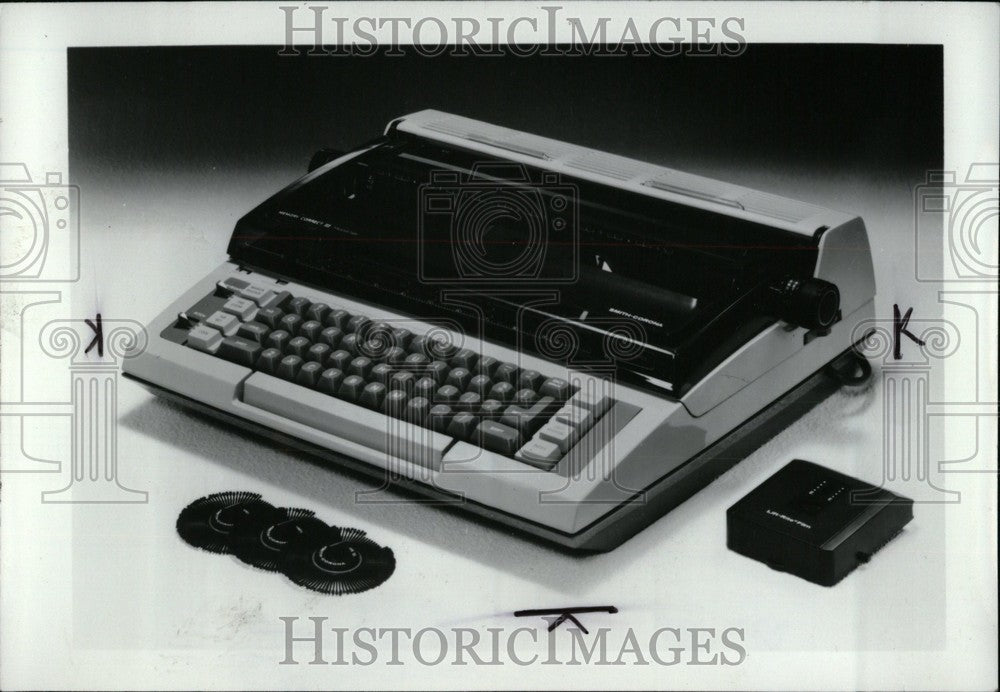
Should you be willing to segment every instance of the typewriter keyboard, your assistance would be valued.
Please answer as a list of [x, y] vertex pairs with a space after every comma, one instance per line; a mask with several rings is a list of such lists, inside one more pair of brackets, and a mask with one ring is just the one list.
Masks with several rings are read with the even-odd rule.
[[[438, 463], [445, 448], [456, 438], [544, 470], [551, 470], [615, 403], [609, 396], [589, 386], [586, 392], [562, 378], [506, 362], [448, 342], [326, 304], [257, 286], [236, 277], [220, 282], [214, 293], [180, 315], [180, 323], [188, 329], [185, 345], [283, 381], [247, 379], [245, 399], [289, 418], [391, 453], [404, 444], [421, 446], [420, 454], [404, 454], [430, 466]], [[410, 439], [392, 439], [392, 434]]]

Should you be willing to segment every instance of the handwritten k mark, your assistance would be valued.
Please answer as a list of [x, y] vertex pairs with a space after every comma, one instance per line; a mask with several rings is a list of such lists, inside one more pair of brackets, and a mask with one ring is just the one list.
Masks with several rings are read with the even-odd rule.
[[85, 323], [96, 333], [84, 352], [85, 354], [89, 353], [96, 344], [98, 356], [103, 358], [104, 350], [104, 340], [101, 314], [97, 312], [96, 319], [96, 324], [89, 319], [85, 319]]

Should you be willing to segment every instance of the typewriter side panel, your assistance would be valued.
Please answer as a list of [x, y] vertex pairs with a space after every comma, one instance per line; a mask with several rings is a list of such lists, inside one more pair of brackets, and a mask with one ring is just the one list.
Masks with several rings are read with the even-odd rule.
[[875, 283], [869, 243], [863, 221], [857, 217], [848, 217], [839, 225], [824, 232], [820, 239], [815, 277], [836, 284], [840, 293], [841, 318], [826, 336], [813, 335], [803, 327], [792, 327], [783, 321], [773, 324], [724, 361], [683, 396], [681, 401], [694, 417], [702, 416], [801, 352], [805, 363], [815, 364], [814, 370], [833, 359], [837, 354], [851, 346], [850, 339], [856, 324], [872, 317]]
[[865, 225], [861, 217], [854, 217], [839, 226], [826, 231], [821, 237], [815, 277], [834, 283], [839, 287], [842, 321], [857, 323], [865, 317], [854, 314], [873, 298], [877, 292], [870, 243]]

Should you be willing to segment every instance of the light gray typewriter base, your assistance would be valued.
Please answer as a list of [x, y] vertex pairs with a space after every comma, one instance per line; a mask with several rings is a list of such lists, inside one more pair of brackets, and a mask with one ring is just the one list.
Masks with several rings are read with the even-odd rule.
[[[833, 369], [847, 366], [849, 360], [858, 358], [853, 349], [848, 349], [826, 366], [813, 374], [732, 432], [643, 490], [644, 501], [625, 502], [577, 533], [565, 533], [467, 499], [460, 502], [438, 489], [403, 478], [393, 479], [394, 487], [403, 492], [411, 492], [426, 498], [450, 500], [440, 506], [446, 509], [458, 509], [472, 513], [488, 521], [573, 551], [588, 552], [607, 552], [617, 547], [651, 524], [747, 456], [839, 388], [842, 382]], [[284, 446], [301, 450], [338, 466], [384, 482], [384, 470], [246, 420], [126, 374], [127, 378], [135, 380], [157, 395], [267, 438]]]

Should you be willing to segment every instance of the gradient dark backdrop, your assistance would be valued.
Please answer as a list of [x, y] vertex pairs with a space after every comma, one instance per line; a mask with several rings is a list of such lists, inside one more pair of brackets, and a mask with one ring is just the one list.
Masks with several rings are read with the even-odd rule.
[[[429, 106], [861, 215], [868, 227], [878, 285], [876, 313], [891, 317], [893, 303], [917, 305], [917, 315], [940, 311], [934, 292], [914, 285], [913, 188], [943, 162], [943, 52], [941, 46], [772, 44], [751, 46], [739, 57], [557, 56], [422, 56], [411, 51], [405, 56], [279, 56], [279, 46], [74, 48], [68, 53], [69, 179], [81, 188], [84, 271], [100, 277], [96, 298], [109, 311], [119, 299], [123, 310], [136, 308], [125, 299], [138, 277], [172, 297], [220, 264], [235, 221], [264, 199], [305, 173], [310, 156], [320, 146], [349, 149], [380, 135], [388, 121]], [[137, 319], [151, 319], [167, 296], [144, 307]], [[939, 239], [926, 252], [932, 263], [940, 261]]]
[[84, 178], [95, 167], [184, 169], [205, 164], [228, 168], [282, 167], [293, 161], [304, 166], [313, 150], [322, 145], [347, 149], [378, 134], [389, 120], [405, 113], [431, 107], [660, 163], [727, 160], [741, 164], [819, 166], [832, 174], [861, 174], [872, 171], [905, 171], [939, 166], [942, 159], [942, 49], [938, 46], [818, 45], [751, 45], [740, 57], [679, 56], [670, 58], [635, 56], [423, 57], [412, 52], [405, 57], [282, 57], [274, 47], [71, 48], [68, 61], [71, 173]]

